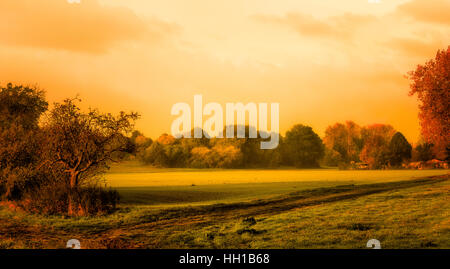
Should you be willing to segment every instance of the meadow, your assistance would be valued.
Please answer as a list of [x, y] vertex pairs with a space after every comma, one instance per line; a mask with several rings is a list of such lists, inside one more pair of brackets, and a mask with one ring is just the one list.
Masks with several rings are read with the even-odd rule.
[[64, 248], [67, 240], [74, 238], [80, 240], [83, 248], [366, 248], [366, 242], [373, 238], [380, 240], [383, 248], [450, 248], [450, 183], [448, 170], [372, 170], [342, 171], [335, 169], [222, 170], [218, 169], [157, 169], [131, 162], [113, 166], [104, 178], [104, 184], [118, 190], [121, 196], [120, 206], [115, 213], [105, 216], [69, 218], [61, 216], [39, 216], [0, 207], [0, 248]]
[[364, 184], [399, 181], [442, 174], [446, 174], [445, 170], [351, 170], [323, 169], [209, 169], [191, 169], [181, 168], [161, 169], [141, 165], [135, 162], [129, 162], [113, 166], [108, 174], [103, 179], [107, 186], [117, 189], [121, 195], [121, 201], [126, 204], [147, 205], [196, 204], [208, 204], [218, 202], [224, 202], [247, 201], [253, 199], [265, 198], [276, 195], [280, 195], [295, 191], [352, 184]]

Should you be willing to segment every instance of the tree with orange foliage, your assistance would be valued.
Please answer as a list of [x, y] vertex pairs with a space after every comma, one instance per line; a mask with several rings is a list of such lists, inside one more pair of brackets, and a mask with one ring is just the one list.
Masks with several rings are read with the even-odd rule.
[[352, 161], [358, 162], [360, 152], [363, 146], [362, 142], [361, 133], [362, 128], [358, 125], [352, 121], [348, 121], [344, 124], [338, 123], [328, 127], [325, 132], [325, 136], [323, 140], [326, 147], [331, 154], [337, 154], [336, 158], [340, 159], [342, 162], [349, 163]]
[[171, 145], [176, 142], [174, 141], [177, 140], [173, 136], [166, 133], [162, 134], [157, 140], [157, 142], [163, 145]]
[[411, 90], [409, 94], [412, 96], [416, 94], [420, 102], [419, 107], [420, 110], [419, 117], [421, 124], [421, 132], [426, 141], [434, 144], [435, 153], [438, 159], [448, 159], [450, 147], [450, 132], [449, 134], [450, 109], [450, 46], [445, 50], [438, 50], [435, 59], [431, 59], [423, 65], [418, 65], [416, 69], [408, 73], [411, 82], [410, 86]]
[[389, 161], [389, 145], [392, 138], [396, 132], [394, 128], [390, 125], [380, 124], [374, 124], [363, 128], [361, 132], [364, 146], [360, 154], [360, 160], [368, 164], [369, 168], [374, 169], [378, 169], [383, 168], [387, 166]]

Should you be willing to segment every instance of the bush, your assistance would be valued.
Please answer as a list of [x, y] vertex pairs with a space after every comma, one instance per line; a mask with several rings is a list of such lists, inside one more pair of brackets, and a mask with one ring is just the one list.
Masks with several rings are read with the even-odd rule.
[[77, 208], [77, 212], [73, 212], [75, 216], [82, 216], [103, 215], [114, 211], [119, 200], [119, 195], [117, 191], [113, 190], [106, 190], [102, 188], [94, 186], [88, 187], [81, 187], [72, 191], [68, 186], [60, 184], [54, 185], [44, 185], [25, 193], [23, 198], [17, 205], [27, 212], [49, 215], [67, 215], [69, 211], [69, 202], [71, 199], [74, 204], [73, 208]]
[[79, 210], [77, 215], [100, 215], [110, 213], [114, 211], [119, 201], [120, 197], [117, 191], [112, 189], [106, 190], [102, 188], [96, 187], [86, 187], [76, 190], [74, 197], [76, 203]]
[[18, 204], [22, 209], [28, 212], [41, 214], [48, 215], [52, 215], [66, 213], [68, 212], [68, 194], [66, 186], [58, 185], [50, 186], [52, 185], [45, 185], [32, 190], [30, 190], [25, 193], [23, 198]]
[[3, 200], [18, 200], [22, 199], [24, 193], [27, 189], [31, 188], [39, 182], [35, 182], [38, 178], [39, 173], [35, 169], [33, 166], [30, 165], [25, 167], [16, 167], [12, 168], [8, 166], [4, 169], [0, 170], [0, 198]]

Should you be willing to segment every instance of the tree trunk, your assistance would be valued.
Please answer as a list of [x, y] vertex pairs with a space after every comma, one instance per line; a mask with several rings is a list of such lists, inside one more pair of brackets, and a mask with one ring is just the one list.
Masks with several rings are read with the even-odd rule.
[[77, 187], [77, 181], [78, 173], [74, 171], [73, 170], [70, 174], [70, 187], [68, 195], [68, 215], [71, 216], [76, 216], [78, 213], [76, 202], [75, 203], [73, 195]]

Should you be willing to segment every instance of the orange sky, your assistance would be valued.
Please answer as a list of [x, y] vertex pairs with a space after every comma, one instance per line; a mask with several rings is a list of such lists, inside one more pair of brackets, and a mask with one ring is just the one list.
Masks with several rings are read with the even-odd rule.
[[446, 48], [450, 43], [450, 0], [383, 0], [375, 5], [365, 0], [323, 0], [311, 1], [289, 0], [167, 0], [163, 1], [143, 0], [81, 0], [81, 4], [70, 4], [65, 0], [0, 0], [0, 84], [4, 85], [8, 82], [37, 85], [46, 90], [48, 99], [53, 102], [80, 94], [84, 106], [97, 107], [104, 111], [135, 110], [143, 115], [136, 127], [152, 138], [170, 130], [171, 121], [176, 117], [170, 115], [171, 106], [178, 102], [193, 103], [193, 94], [203, 94], [204, 102], [280, 102], [280, 127], [282, 134], [295, 123], [309, 124], [322, 136], [327, 126], [339, 121], [352, 120], [360, 124], [385, 123], [391, 124], [413, 142], [418, 139], [419, 129], [416, 99], [408, 96], [408, 81], [402, 76], [420, 63], [434, 56], [437, 49]]

